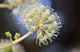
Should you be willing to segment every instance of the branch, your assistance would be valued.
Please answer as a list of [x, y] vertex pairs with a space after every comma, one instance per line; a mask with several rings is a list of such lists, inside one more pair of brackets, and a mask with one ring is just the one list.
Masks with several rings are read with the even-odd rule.
[[31, 34], [34, 32], [30, 30], [29, 32], [20, 38], [12, 42], [12, 44], [10, 43], [1, 47], [0, 48], [1, 49], [6, 48], [15, 44], [23, 40]]
[[18, 6], [18, 5], [23, 3], [24, 1], [25, 0], [20, 0], [19, 2], [12, 4], [0, 4], [0, 7], [3, 8], [8, 8]]

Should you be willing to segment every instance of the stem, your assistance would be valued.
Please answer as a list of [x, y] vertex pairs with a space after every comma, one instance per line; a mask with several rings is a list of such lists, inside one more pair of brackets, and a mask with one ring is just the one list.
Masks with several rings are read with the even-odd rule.
[[0, 48], [1, 49], [6, 48], [15, 44], [23, 40], [35, 31], [31, 31], [31, 29], [29, 32], [20, 38], [12, 42], [12, 44], [10, 43], [1, 47]]
[[10, 39], [12, 45], [13, 43], [12, 37], [11, 36]]
[[0, 4], [0, 7], [4, 8], [8, 8], [18, 6], [18, 5], [23, 3], [24, 1], [25, 0], [20, 0], [20, 1], [15, 4], [16, 3], [12, 4]]

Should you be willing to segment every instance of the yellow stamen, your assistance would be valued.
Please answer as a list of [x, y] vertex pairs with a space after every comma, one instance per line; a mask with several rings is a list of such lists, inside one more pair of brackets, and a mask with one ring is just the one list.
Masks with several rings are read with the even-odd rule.
[[24, 15], [27, 16], [27, 14]]
[[53, 20], [53, 17], [50, 17], [51, 20]]
[[40, 35], [39, 34], [38, 38], [42, 38], [44, 36]]
[[29, 19], [27, 19], [27, 22], [29, 22]]
[[42, 24], [39, 26], [42, 28], [45, 26]]
[[49, 29], [53, 29], [53, 26], [50, 26]]
[[22, 19], [22, 22], [26, 21], [24, 20], [26, 19]]
[[50, 17], [50, 20], [54, 20], [55, 18], [55, 16], [54, 15]]
[[33, 25], [31, 28], [31, 31], [34, 31], [35, 29]]

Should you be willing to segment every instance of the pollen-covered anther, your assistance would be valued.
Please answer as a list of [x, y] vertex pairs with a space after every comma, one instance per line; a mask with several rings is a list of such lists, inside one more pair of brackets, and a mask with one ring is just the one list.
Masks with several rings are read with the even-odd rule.
[[35, 29], [35, 27], [33, 25], [31, 28], [31, 31], [34, 31]]
[[51, 17], [49, 18], [52, 20], [55, 18]]
[[55, 16], [53, 15], [48, 19], [50, 20], [54, 20], [55, 18]]
[[25, 22], [25, 19], [22, 19], [22, 22]]
[[25, 25], [25, 28], [28, 28], [29, 26], [30, 25]]
[[28, 22], [31, 20], [27, 19], [27, 23]]
[[42, 24], [39, 26], [42, 28], [45, 26]]
[[27, 16], [27, 14], [24, 15]]
[[49, 26], [49, 29], [53, 29], [53, 26]]
[[42, 38], [44, 36], [40, 34], [39, 36], [38, 34], [38, 38]]

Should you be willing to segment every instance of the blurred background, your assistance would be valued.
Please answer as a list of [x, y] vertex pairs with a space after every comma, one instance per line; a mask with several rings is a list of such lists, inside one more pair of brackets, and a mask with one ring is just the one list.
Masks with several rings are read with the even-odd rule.
[[[19, 44], [22, 44], [24, 48], [26, 51], [27, 52], [80, 52], [80, 5], [79, 7], [80, 3], [79, 5], [80, 2], [77, 0], [40, 0], [37, 2], [42, 2], [45, 6], [49, 6], [54, 9], [54, 13], [55, 12], [61, 17], [62, 27], [60, 30], [60, 33], [58, 37], [51, 43], [48, 44], [50, 45], [44, 46], [39, 47], [41, 46], [39, 46], [35, 43], [35, 39], [33, 39], [34, 34], [32, 35], [31, 35]], [[13, 37], [16, 32], [23, 34], [22, 35], [22, 36], [28, 32], [27, 28], [26, 30], [23, 24], [18, 24], [16, 17], [13, 17], [11, 14], [11, 10], [5, 8], [5, 9], [0, 8], [0, 39], [1, 39], [5, 38], [6, 40], [5, 32], [10, 31], [13, 35]], [[3, 3], [4, 0], [0, 0], [0, 3]]]

